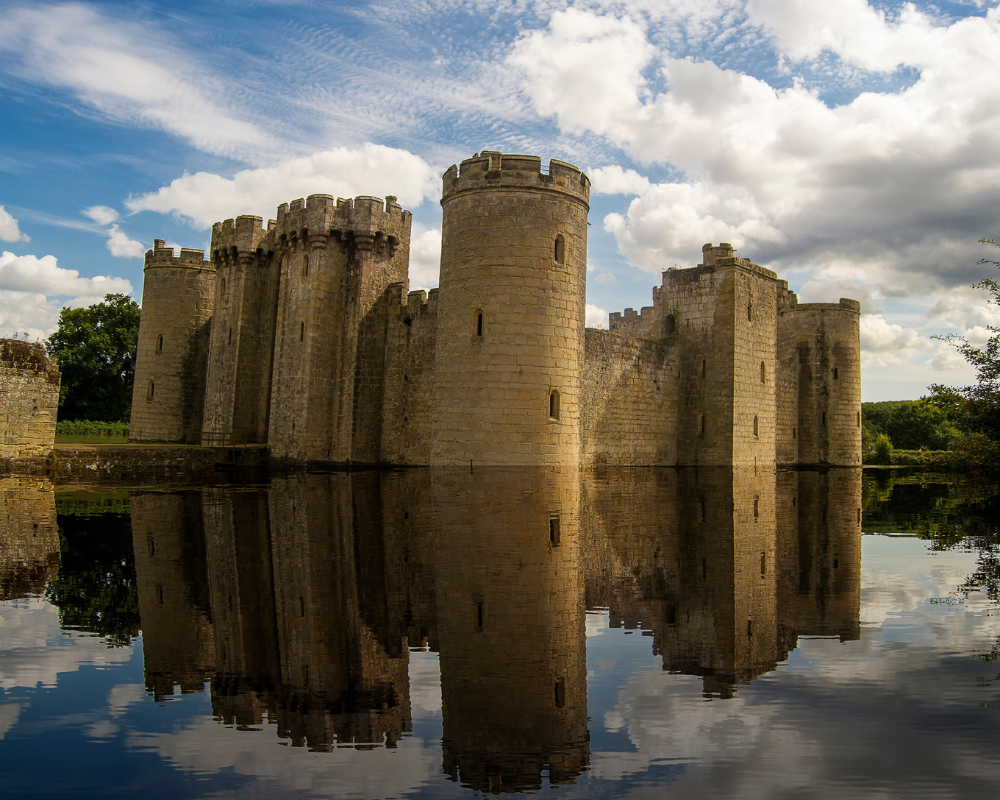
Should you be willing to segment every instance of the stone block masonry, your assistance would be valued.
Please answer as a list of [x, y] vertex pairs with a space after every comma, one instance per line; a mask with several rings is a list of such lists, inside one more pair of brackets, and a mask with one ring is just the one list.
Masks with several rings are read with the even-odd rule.
[[0, 342], [0, 430], [2, 437], [0, 444], [0, 459], [18, 459], [46, 457], [54, 446], [56, 419], [61, 375], [55, 363], [48, 357], [42, 344], [3, 338]]
[[244, 216], [214, 225], [210, 261], [187, 249], [177, 258], [158, 241], [147, 260], [133, 418], [133, 438], [142, 441], [256, 442], [269, 445], [273, 465], [674, 466], [855, 465], [861, 463], [859, 305], [846, 299], [837, 304], [802, 304], [775, 273], [737, 255], [730, 243], [704, 245], [701, 265], [665, 271], [648, 307], [610, 314], [608, 331], [584, 331], [590, 179], [577, 168], [557, 160], [483, 150], [443, 174], [441, 287], [428, 293], [407, 291], [411, 216], [392, 197], [341, 199], [319, 194], [278, 206], [276, 221]]

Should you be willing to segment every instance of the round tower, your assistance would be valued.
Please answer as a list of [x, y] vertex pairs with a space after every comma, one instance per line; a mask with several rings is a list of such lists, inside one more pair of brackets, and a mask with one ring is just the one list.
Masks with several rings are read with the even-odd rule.
[[204, 397], [209, 331], [213, 312], [215, 268], [204, 256], [202, 250], [182, 249], [178, 257], [158, 239], [145, 257], [142, 309], [138, 340], [129, 439], [133, 441], [197, 442], [200, 434]]
[[589, 179], [577, 167], [552, 159], [546, 173], [539, 157], [483, 152], [444, 173], [442, 243], [431, 448], [431, 464], [580, 464], [580, 407], [583, 366]]

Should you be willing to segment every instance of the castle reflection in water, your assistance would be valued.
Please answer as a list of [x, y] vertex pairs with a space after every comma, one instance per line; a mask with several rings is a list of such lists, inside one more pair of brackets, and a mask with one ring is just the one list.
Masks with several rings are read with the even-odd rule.
[[643, 630], [665, 670], [701, 676], [706, 697], [731, 698], [735, 686], [776, 668], [803, 634], [856, 639], [859, 635], [861, 470], [809, 472], [722, 469], [617, 471], [593, 475], [522, 470], [313, 474], [273, 479], [266, 489], [212, 488], [195, 491], [134, 493], [130, 496], [147, 687], [158, 699], [177, 692], [209, 691], [217, 720], [238, 727], [274, 723], [279, 736], [318, 751], [338, 746], [392, 747], [411, 726], [408, 679], [409, 648], [426, 646], [440, 654], [444, 770], [477, 790], [508, 791], [541, 787], [543, 771], [551, 783], [570, 782], [589, 764], [585, 610], [607, 608], [612, 626]]

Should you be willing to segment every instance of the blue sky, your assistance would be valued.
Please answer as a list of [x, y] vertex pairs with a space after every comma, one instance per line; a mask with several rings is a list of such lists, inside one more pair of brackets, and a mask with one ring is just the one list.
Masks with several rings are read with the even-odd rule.
[[663, 269], [696, 265], [704, 242], [731, 241], [743, 256], [776, 270], [807, 301], [861, 299], [865, 400], [917, 397], [930, 382], [963, 384], [972, 374], [951, 349], [930, 336], [956, 331], [982, 343], [1000, 312], [968, 284], [996, 270], [976, 262], [996, 253], [977, 239], [1000, 234], [1000, 15], [994, 2], [904, 3], [855, 0], [589, 0], [394, 0], [390, 2], [208, 2], [0, 3], [0, 334], [48, 335], [63, 304], [89, 304], [109, 290], [142, 295], [142, 254], [156, 237], [179, 246], [207, 247], [211, 222], [243, 213], [273, 216], [276, 205], [310, 193], [395, 195], [415, 214], [410, 288], [435, 286], [440, 238], [440, 175], [447, 166], [486, 148], [570, 160], [593, 178], [587, 324], [606, 323], [606, 312], [647, 305]]

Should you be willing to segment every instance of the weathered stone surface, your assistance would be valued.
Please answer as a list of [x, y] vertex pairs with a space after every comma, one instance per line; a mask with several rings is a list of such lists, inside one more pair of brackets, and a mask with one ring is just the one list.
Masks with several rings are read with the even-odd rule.
[[46, 354], [42, 344], [3, 338], [0, 342], [0, 431], [2, 435], [0, 442], [0, 459], [9, 460], [44, 457], [51, 451], [54, 443], [60, 376], [57, 366]]

